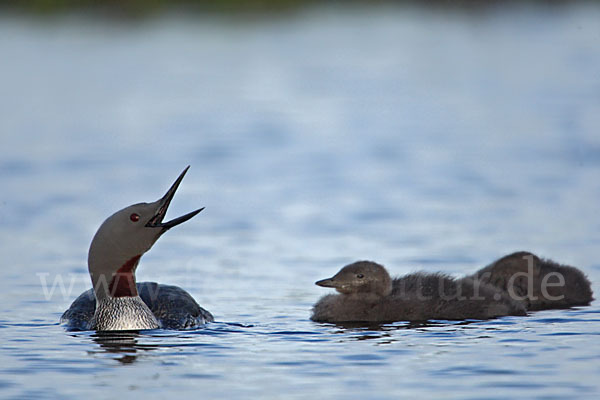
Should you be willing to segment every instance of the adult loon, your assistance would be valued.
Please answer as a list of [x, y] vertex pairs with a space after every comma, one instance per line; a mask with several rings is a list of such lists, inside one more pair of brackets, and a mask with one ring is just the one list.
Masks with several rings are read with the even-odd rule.
[[[519, 252], [504, 257], [473, 275], [458, 279], [442, 274], [413, 273], [400, 278], [392, 279], [384, 267], [374, 262], [361, 261], [345, 266], [334, 277], [316, 282], [319, 286], [335, 288], [340, 294], [330, 294], [323, 297], [314, 305], [311, 319], [320, 322], [375, 322], [443, 320], [486, 319], [509, 315], [526, 315], [526, 311], [547, 308], [557, 308], [589, 304], [593, 299], [589, 282], [583, 273], [573, 267], [563, 266], [547, 260], [542, 260], [529, 253]], [[534, 263], [530, 268], [527, 263]]]
[[191, 295], [179, 287], [147, 282], [136, 283], [135, 272], [140, 259], [167, 230], [190, 219], [203, 210], [199, 209], [167, 222], [162, 222], [170, 203], [178, 187], [189, 168], [188, 165], [162, 198], [152, 203], [140, 203], [122, 209], [105, 220], [93, 238], [88, 255], [88, 267], [93, 287], [80, 295], [64, 313], [60, 320], [72, 330], [90, 330], [105, 331], [155, 329], [184, 329], [195, 328], [213, 320], [213, 316], [209, 312], [198, 305]]

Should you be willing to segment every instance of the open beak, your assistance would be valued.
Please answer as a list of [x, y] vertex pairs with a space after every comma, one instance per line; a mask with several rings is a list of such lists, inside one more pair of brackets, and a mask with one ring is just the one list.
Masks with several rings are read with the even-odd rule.
[[148, 222], [145, 226], [148, 227], [157, 227], [161, 228], [165, 231], [190, 219], [196, 215], [204, 209], [203, 207], [167, 222], [162, 222], [166, 214], [167, 210], [174, 195], [183, 178], [190, 167], [188, 165], [163, 197], [158, 201], [159, 207], [157, 212]]

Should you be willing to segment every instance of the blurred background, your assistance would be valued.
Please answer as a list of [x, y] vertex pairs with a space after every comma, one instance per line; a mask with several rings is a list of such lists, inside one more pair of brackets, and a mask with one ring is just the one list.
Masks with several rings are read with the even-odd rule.
[[[193, 167], [178, 199], [180, 211], [202, 205], [208, 208], [190, 230], [200, 233], [205, 244], [222, 235], [231, 254], [252, 239], [251, 249], [281, 240], [278, 256], [303, 259], [318, 250], [345, 259], [370, 256], [392, 264], [425, 262], [445, 258], [461, 263], [484, 260], [521, 247], [566, 256], [575, 264], [592, 261], [579, 251], [599, 245], [597, 202], [600, 189], [600, 9], [597, 2], [328, 2], [260, 1], [174, 2], [152, 1], [101, 2], [40, 0], [28, 2], [5, 2], [0, 20], [1, 154], [2, 204], [0, 215], [11, 245], [4, 250], [28, 257], [38, 254], [24, 249], [38, 248], [51, 239], [79, 249], [76, 258], [84, 261], [90, 237], [100, 222], [113, 211], [133, 202], [156, 199], [187, 164]], [[40, 243], [29, 230], [49, 238]]]
[[[24, 315], [46, 329], [81, 291], [90, 287], [86, 266], [87, 248], [96, 229], [107, 216], [132, 203], [157, 200], [187, 165], [192, 165], [171, 207], [170, 217], [206, 205], [201, 215], [165, 235], [142, 260], [137, 278], [182, 285], [221, 322], [288, 324], [285, 329], [317, 329], [308, 324], [311, 306], [325, 291], [312, 284], [358, 258], [383, 262], [394, 275], [422, 269], [462, 276], [509, 252], [522, 249], [583, 268], [595, 283], [600, 276], [598, 257], [600, 232], [600, 4], [595, 1], [436, 1], [432, 2], [302, 1], [69, 1], [0, 1], [0, 253], [3, 259], [1, 289], [5, 325], [18, 326], [23, 337], [32, 333], [22, 325]], [[45, 291], [42, 282], [64, 279], [66, 290]], [[423, 382], [432, 371], [410, 373], [407, 365], [406, 379]], [[587, 375], [572, 365], [572, 384]], [[59, 343], [65, 332], [53, 325]], [[26, 379], [15, 372], [8, 381]], [[370, 383], [383, 383], [384, 373]], [[77, 396], [87, 387], [75, 386]]]

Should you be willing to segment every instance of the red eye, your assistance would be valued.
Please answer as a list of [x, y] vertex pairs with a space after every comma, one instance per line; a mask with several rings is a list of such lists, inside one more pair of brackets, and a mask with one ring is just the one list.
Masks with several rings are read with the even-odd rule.
[[139, 221], [140, 217], [137, 213], [132, 213], [130, 216], [130, 220], [134, 222], [135, 222]]

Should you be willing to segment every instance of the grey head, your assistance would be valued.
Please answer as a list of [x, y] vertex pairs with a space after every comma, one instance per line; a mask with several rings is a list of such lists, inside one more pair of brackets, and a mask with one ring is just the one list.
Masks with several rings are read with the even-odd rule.
[[135, 271], [141, 256], [150, 249], [160, 236], [173, 227], [190, 219], [200, 212], [203, 208], [191, 212], [167, 222], [163, 222], [170, 203], [189, 166], [179, 176], [164, 196], [155, 202], [135, 204], [118, 211], [104, 221], [93, 238], [88, 255], [88, 267], [96, 297], [99, 300], [109, 297], [137, 296], [137, 290], [135, 284]]
[[392, 281], [389, 274], [384, 267], [376, 263], [369, 261], [358, 261], [342, 268], [337, 274], [330, 278], [321, 280], [316, 282], [318, 286], [335, 288], [339, 292], [343, 294], [351, 294], [366, 293], [375, 294], [381, 296], [388, 296], [392, 291]]

